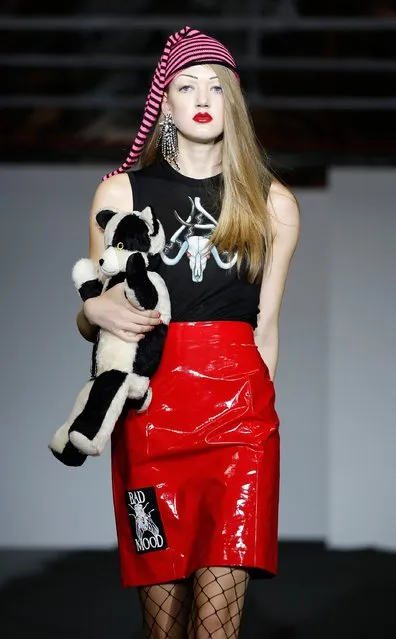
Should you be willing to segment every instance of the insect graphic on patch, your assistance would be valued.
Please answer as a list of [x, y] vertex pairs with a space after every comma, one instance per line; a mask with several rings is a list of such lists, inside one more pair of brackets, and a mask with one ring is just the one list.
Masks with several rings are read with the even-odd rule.
[[143, 536], [145, 532], [149, 532], [156, 537], [160, 535], [159, 529], [153, 521], [151, 517], [151, 513], [156, 509], [153, 509], [146, 514], [145, 509], [149, 504], [149, 502], [147, 502], [144, 507], [142, 504], [129, 504], [133, 512], [130, 514], [135, 518], [136, 528], [136, 535], [141, 545], [143, 542]]

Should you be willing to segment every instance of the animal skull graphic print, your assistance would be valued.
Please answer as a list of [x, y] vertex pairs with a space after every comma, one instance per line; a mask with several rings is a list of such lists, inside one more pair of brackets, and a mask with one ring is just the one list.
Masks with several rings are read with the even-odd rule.
[[[174, 214], [180, 225], [180, 226], [170, 239], [161, 255], [162, 260], [166, 265], [171, 266], [175, 265], [186, 255], [189, 261], [193, 282], [202, 282], [208, 259], [212, 256], [218, 266], [222, 269], [231, 269], [235, 264], [237, 260], [237, 253], [231, 257], [228, 253], [224, 252], [221, 257], [216, 247], [211, 244], [210, 237], [213, 230], [217, 225], [217, 221], [202, 205], [199, 197], [189, 198], [191, 205], [191, 211], [187, 220], [183, 220], [175, 210]], [[196, 233], [197, 230], [205, 233], [201, 234]]]

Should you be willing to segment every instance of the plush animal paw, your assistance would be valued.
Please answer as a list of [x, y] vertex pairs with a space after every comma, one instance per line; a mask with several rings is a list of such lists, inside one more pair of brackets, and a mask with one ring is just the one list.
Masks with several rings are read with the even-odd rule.
[[103, 283], [98, 278], [98, 272], [95, 263], [90, 258], [82, 258], [77, 261], [72, 270], [72, 280], [83, 301], [93, 297], [99, 296], [103, 289]]
[[144, 412], [149, 406], [152, 400], [152, 391], [151, 387], [149, 387], [144, 398], [143, 399], [143, 404], [138, 408], [136, 408], [136, 412], [139, 413]]
[[72, 443], [69, 441], [68, 434], [68, 424], [65, 424], [57, 430], [48, 446], [54, 457], [67, 466], [77, 467], [82, 465], [87, 458], [87, 456], [74, 447]]
[[90, 456], [100, 456], [104, 449], [106, 442], [102, 442], [102, 445], [99, 443], [96, 437], [92, 440], [89, 440], [86, 436], [81, 433], [77, 431], [72, 431], [70, 434], [70, 441], [71, 445], [80, 451], [84, 451], [84, 453], [80, 453]]
[[70, 440], [66, 445], [62, 452], [60, 453], [50, 447], [49, 447], [51, 451], [55, 458], [67, 466], [73, 467], [77, 467], [81, 466], [87, 460], [87, 455], [82, 453], [74, 447]]

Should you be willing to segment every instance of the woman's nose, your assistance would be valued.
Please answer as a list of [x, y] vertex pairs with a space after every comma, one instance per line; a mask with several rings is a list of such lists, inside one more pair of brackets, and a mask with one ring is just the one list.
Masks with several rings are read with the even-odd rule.
[[197, 106], [200, 107], [208, 107], [209, 105], [209, 101], [208, 92], [207, 88], [202, 88], [199, 89], [199, 90], [197, 98]]

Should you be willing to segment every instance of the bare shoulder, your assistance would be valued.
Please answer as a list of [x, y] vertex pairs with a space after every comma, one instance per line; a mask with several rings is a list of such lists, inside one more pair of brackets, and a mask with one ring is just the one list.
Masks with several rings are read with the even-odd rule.
[[100, 183], [95, 192], [91, 209], [91, 215], [95, 216], [98, 211], [105, 208], [109, 208], [124, 211], [133, 211], [133, 198], [130, 181], [128, 175], [122, 172], [121, 174], [115, 175]]
[[300, 217], [298, 204], [296, 199], [292, 192], [285, 186], [278, 182], [274, 181], [271, 185], [267, 203], [268, 211], [270, 215], [274, 233], [274, 240], [285, 235], [298, 239], [300, 223]]
[[133, 210], [133, 199], [131, 187], [128, 175], [124, 173], [109, 178], [101, 183], [97, 188], [92, 201], [89, 223], [89, 255], [94, 261], [98, 261], [104, 250], [103, 232], [96, 220], [96, 216], [99, 211], [105, 209], [109, 209], [128, 212]]

